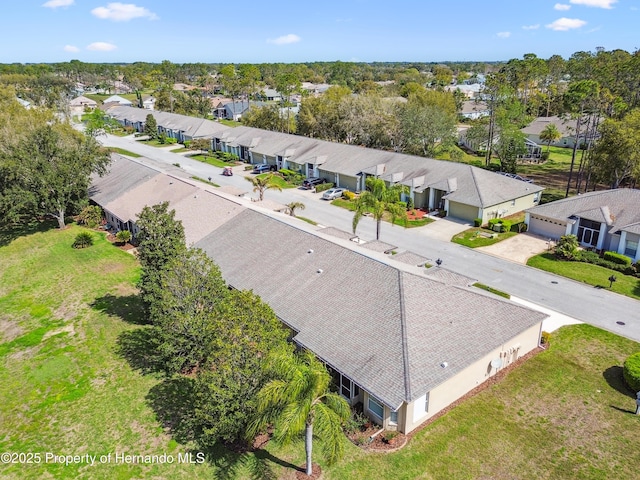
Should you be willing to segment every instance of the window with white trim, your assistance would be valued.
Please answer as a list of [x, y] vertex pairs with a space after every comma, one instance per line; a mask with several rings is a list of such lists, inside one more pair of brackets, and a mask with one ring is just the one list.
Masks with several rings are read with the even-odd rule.
[[371, 396], [369, 396], [368, 401], [368, 410], [375, 415], [381, 420], [384, 418], [384, 408], [381, 402], [378, 401], [378, 400]]
[[398, 421], [398, 411], [391, 411], [390, 414], [390, 420], [389, 418], [390, 423], [395, 424], [397, 425]]

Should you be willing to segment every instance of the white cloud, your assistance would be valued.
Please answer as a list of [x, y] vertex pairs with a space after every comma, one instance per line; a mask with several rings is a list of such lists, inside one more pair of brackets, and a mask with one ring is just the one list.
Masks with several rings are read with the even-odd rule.
[[49, 0], [42, 5], [43, 7], [52, 8], [65, 7], [70, 6], [74, 4], [74, 0]]
[[540, 26], [540, 24], [534, 24], [536, 25], [531, 25], [523, 26], [521, 27], [525, 30], [535, 30], [539, 28]]
[[569, 0], [571, 4], [588, 6], [589, 7], [594, 7], [607, 9], [611, 9], [613, 4], [617, 3], [618, 0]]
[[282, 45], [296, 43], [300, 41], [301, 39], [298, 35], [292, 34], [286, 34], [288, 35], [281, 36], [274, 39], [268, 39], [267, 42], [270, 43], [278, 45]]
[[63, 49], [67, 52], [78, 52], [81, 50], [77, 47], [72, 45], [65, 45]]
[[498, 32], [497, 35], [500, 38], [509, 38], [511, 36], [511, 32], [506, 31], [504, 32]]
[[140, 7], [134, 4], [125, 4], [116, 2], [114, 3], [110, 3], [105, 7], [98, 7], [91, 10], [91, 13], [98, 18], [116, 21], [128, 21], [137, 18], [143, 18], [145, 17], [151, 20], [157, 20], [158, 16], [144, 7]]
[[111, 51], [117, 49], [116, 45], [105, 42], [94, 42], [87, 46], [87, 50], [98, 51]]
[[557, 31], [567, 31], [572, 29], [576, 29], [586, 25], [587, 22], [579, 19], [571, 19], [563, 17], [563, 18], [558, 19], [551, 23], [546, 25], [546, 29], [547, 28]]
[[571, 7], [571, 5], [557, 3], [557, 4], [554, 5], [554, 9], [558, 11], [566, 11], [570, 9]]

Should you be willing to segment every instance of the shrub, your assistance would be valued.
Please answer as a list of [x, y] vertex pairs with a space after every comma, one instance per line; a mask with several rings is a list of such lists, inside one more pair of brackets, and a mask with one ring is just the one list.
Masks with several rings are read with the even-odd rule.
[[502, 223], [501, 232], [507, 232], [511, 231], [512, 223], [511, 221], [507, 220], [503, 220]]
[[392, 431], [388, 430], [388, 431], [383, 432], [383, 439], [385, 443], [389, 443], [395, 439], [398, 435], [398, 431]]
[[100, 223], [102, 219], [102, 209], [98, 206], [91, 206], [91, 205], [84, 208], [77, 217], [78, 223], [87, 225], [89, 228], [93, 228], [97, 227]]
[[481, 227], [482, 223], [482, 218], [475, 218], [474, 221], [474, 227]]
[[630, 355], [625, 361], [623, 368], [623, 376], [625, 381], [630, 388], [635, 392], [640, 392], [640, 352]]
[[627, 266], [631, 266], [631, 259], [625, 255], [612, 251], [606, 251], [603, 256], [604, 259], [611, 262], [622, 265]]
[[132, 236], [131, 232], [127, 230], [121, 230], [116, 234], [116, 238], [119, 243], [124, 244], [131, 240]]
[[555, 253], [557, 257], [562, 258], [568, 260], [573, 260], [579, 255], [578, 245], [579, 247], [578, 241], [576, 235], [565, 235], [561, 236], [555, 247]]
[[362, 432], [366, 430], [366, 425], [371, 421], [363, 413], [359, 412], [352, 412], [351, 416], [345, 424], [344, 428], [347, 434], [354, 434], [358, 432]]
[[549, 158], [549, 153], [550, 152], [546, 151], [541, 154], [541, 160], [543, 161], [547, 161]]
[[334, 187], [334, 184], [332, 183], [325, 183], [316, 186], [315, 189], [316, 192], [322, 192]]
[[72, 246], [77, 249], [89, 247], [89, 246], [93, 245], [93, 237], [91, 233], [87, 232], [80, 232], [75, 238], [74, 242]]
[[407, 200], [406, 205], [407, 203], [407, 210], [413, 210], [414, 208], [414, 202], [412, 198], [410, 197], [408, 197]]
[[280, 169], [279, 172], [280, 173], [285, 177], [287, 177], [292, 176], [297, 174], [298, 173], [288, 169]]
[[356, 198], [356, 194], [353, 192], [349, 191], [345, 191], [343, 195], [344, 198], [348, 200], [353, 200]]
[[355, 441], [356, 445], [361, 446], [363, 446], [369, 443], [369, 438], [367, 435], [363, 434], [360, 434], [355, 437]]

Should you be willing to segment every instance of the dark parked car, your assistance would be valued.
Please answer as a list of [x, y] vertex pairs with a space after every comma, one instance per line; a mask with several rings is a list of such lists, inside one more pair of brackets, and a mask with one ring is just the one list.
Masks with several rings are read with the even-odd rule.
[[322, 178], [315, 177], [311, 177], [304, 180], [302, 184], [302, 188], [307, 189], [311, 189], [318, 185], [325, 183], [326, 183], [326, 180]]
[[267, 164], [259, 164], [254, 166], [252, 173], [262, 173], [270, 171], [274, 169], [275, 168], [271, 165]]

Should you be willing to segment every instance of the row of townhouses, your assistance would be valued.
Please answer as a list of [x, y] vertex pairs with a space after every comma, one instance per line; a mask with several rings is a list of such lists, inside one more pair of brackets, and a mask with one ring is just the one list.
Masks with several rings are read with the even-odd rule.
[[[183, 224], [188, 244], [202, 249], [218, 264], [224, 277], [232, 288], [251, 289], [272, 307], [278, 317], [292, 332], [292, 340], [301, 348], [310, 350], [331, 368], [338, 391], [352, 404], [361, 404], [365, 413], [386, 428], [408, 433], [519, 358], [538, 347], [545, 315], [471, 287], [472, 280], [439, 267], [425, 268], [426, 259], [407, 251], [388, 256], [379, 241], [353, 243], [348, 232], [309, 225], [295, 218], [256, 207], [254, 202], [225, 194], [223, 190], [182, 177], [185, 173], [172, 166], [157, 168], [149, 158], [131, 159], [114, 154], [108, 175], [94, 178], [89, 192], [91, 200], [102, 207], [110, 223], [137, 233], [137, 215], [144, 206], [167, 201]], [[286, 149], [298, 144], [282, 143], [284, 158], [308, 158], [302, 150], [288, 156]], [[258, 255], [251, 255], [252, 245], [270, 245]], [[464, 170], [454, 171], [461, 185]], [[232, 133], [243, 132], [254, 134], [254, 130], [236, 129]]]

